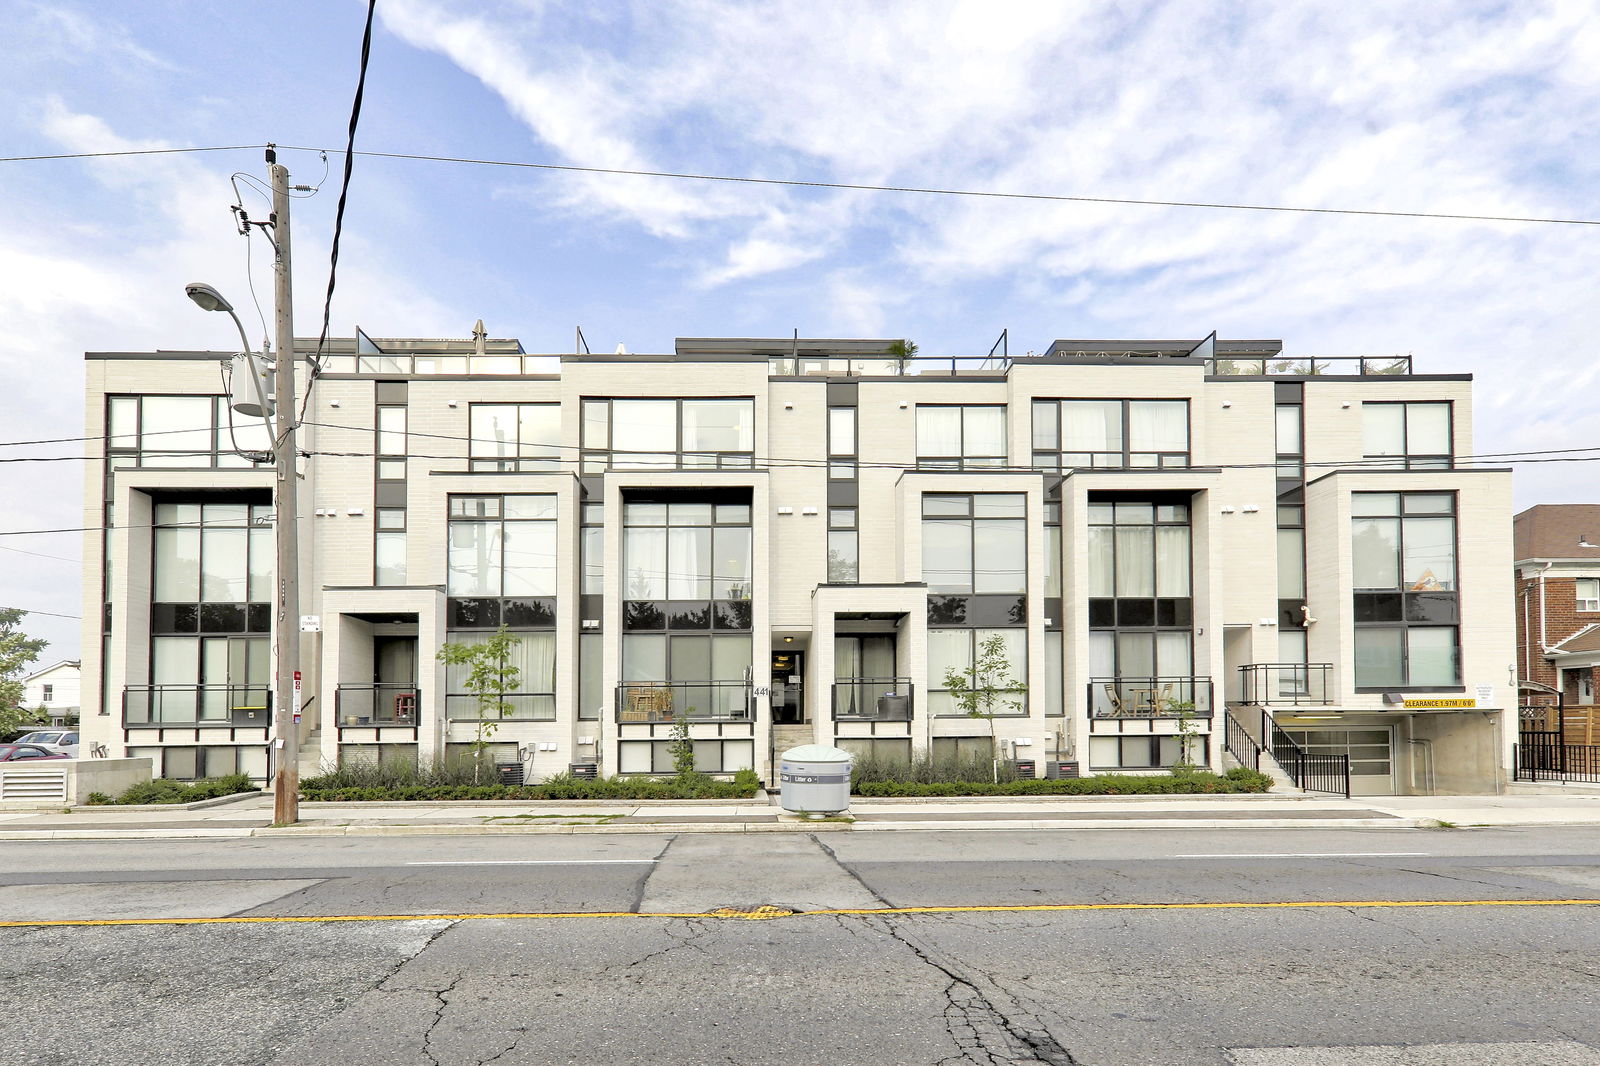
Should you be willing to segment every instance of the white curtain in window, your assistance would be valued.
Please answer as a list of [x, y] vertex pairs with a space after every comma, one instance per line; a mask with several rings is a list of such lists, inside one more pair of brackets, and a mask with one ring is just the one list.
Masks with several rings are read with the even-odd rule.
[[677, 402], [669, 400], [621, 400], [612, 402], [612, 447], [618, 451], [661, 452], [675, 452], [677, 447]]
[[1359, 589], [1394, 589], [1399, 587], [1399, 520], [1394, 518], [1374, 518], [1353, 518], [1353, 587]]
[[556, 592], [556, 523], [543, 521], [529, 522], [507, 521], [504, 525], [504, 554], [505, 558], [503, 596], [554, 596]]
[[1156, 570], [1156, 596], [1189, 598], [1191, 589], [1189, 528], [1185, 526], [1157, 526], [1155, 530]]
[[500, 457], [514, 454], [517, 435], [516, 407], [511, 405], [472, 405], [470, 411], [470, 454], [474, 457]]
[[1406, 589], [1421, 591], [1453, 590], [1455, 586], [1455, 522], [1453, 518], [1408, 518], [1404, 520], [1403, 539], [1402, 582]]
[[1150, 597], [1155, 595], [1154, 582], [1153, 526], [1120, 526], [1115, 529], [1116, 549], [1116, 595], [1120, 597]]
[[972, 406], [964, 408], [964, 441], [962, 454], [969, 456], [1003, 457], [1007, 455], [1005, 432], [1005, 408], [1001, 406]]
[[1114, 529], [1110, 526], [1089, 526], [1088, 531], [1088, 561], [1089, 595], [1096, 597], [1114, 597], [1115, 550]]
[[657, 527], [633, 527], [624, 530], [624, 581], [623, 598], [634, 600], [667, 599], [667, 529]]
[[668, 529], [667, 582], [667, 599], [708, 599], [711, 595], [711, 563], [712, 529], [708, 527], [674, 527]]
[[154, 602], [198, 602], [200, 598], [200, 529], [156, 529], [155, 534], [155, 557]]
[[447, 589], [450, 596], [500, 596], [501, 550], [498, 523], [452, 522], [449, 527], [448, 571]]
[[1131, 451], [1183, 452], [1188, 450], [1187, 405], [1184, 401], [1135, 401], [1130, 404]]
[[248, 530], [243, 528], [208, 528], [202, 531], [202, 599], [207, 602], [237, 603], [246, 601], [248, 571], [247, 556]]
[[[141, 449], [165, 452], [212, 452], [213, 399], [208, 396], [144, 396], [142, 402]], [[118, 442], [125, 446], [132, 442]]]
[[919, 456], [941, 457], [961, 455], [961, 411], [960, 407], [918, 406], [917, 411], [917, 452]]
[[1364, 403], [1362, 406], [1365, 454], [1369, 456], [1402, 456], [1405, 452], [1405, 405], [1396, 403]]
[[1440, 402], [1436, 403], [1414, 403], [1405, 405], [1407, 422], [1406, 429], [1406, 453], [1414, 455], [1450, 455], [1450, 403]]
[[1062, 403], [1062, 452], [1122, 452], [1122, 401], [1072, 401]]

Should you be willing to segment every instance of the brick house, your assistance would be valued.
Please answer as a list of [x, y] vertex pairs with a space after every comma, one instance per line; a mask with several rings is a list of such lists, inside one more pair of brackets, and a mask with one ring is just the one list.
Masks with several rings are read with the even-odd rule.
[[[1569, 743], [1594, 743], [1600, 736], [1600, 717], [1594, 705], [1600, 667], [1600, 504], [1549, 504], [1532, 507], [1515, 516], [1513, 525], [1516, 578], [1517, 669], [1524, 703], [1534, 705], [1560, 703]], [[1551, 728], [1557, 727], [1551, 715], [1533, 712], [1524, 719]]]

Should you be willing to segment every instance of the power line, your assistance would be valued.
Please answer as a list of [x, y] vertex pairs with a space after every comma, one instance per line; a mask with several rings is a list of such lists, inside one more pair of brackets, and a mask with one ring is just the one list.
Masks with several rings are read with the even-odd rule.
[[354, 142], [360, 116], [370, 56], [373, 24], [377, 0], [370, 0], [361, 47], [358, 76], [349, 122], [341, 187], [336, 209], [330, 252], [330, 265], [322, 319], [322, 325], [316, 353], [312, 360], [299, 417], [303, 419], [318, 374], [330, 327], [331, 305], [335, 289], [343, 221], [355, 155]]
[[81, 616], [34, 610], [24, 608], [12, 607], [2, 607], [0, 610], [13, 610], [22, 611], [28, 615], [37, 615], [60, 618], [69, 619], [81, 620]]
[[125, 157], [166, 154], [181, 154], [249, 150], [262, 148], [260, 144], [199, 147], [185, 147], [154, 149], [105, 151], [101, 152], [67, 153], [6, 157], [0, 157], [0, 163], [31, 161], [64, 160], [68, 159]]
[[25, 550], [11, 547], [4, 545], [0, 545], [0, 550], [4, 550], [21, 554], [29, 555], [40, 558], [51, 559], [76, 564], [81, 562], [81, 560]]
[[[919, 186], [895, 186], [769, 178], [749, 176], [598, 167], [393, 152], [362, 151], [355, 153], [369, 157], [621, 176], [644, 177], [788, 187], [1050, 202], [1064, 202], [1290, 213], [1546, 224], [1600, 226], [1600, 219], [1580, 219], [1345, 208], [1325, 208], [1224, 202], [1167, 200], [1035, 193]], [[323, 149], [300, 146], [281, 146], [286, 150], [319, 151]]]
[[[1568, 218], [1300, 206], [1073, 195], [919, 186], [899, 186], [770, 178], [751, 176], [599, 167], [412, 153], [362, 150], [352, 154], [378, 158], [619, 176], [643, 177], [770, 186], [1016, 200], [1266, 212], [1533, 224], [1600, 226], [1600, 219]], [[29, 161], [249, 150], [265, 148], [263, 144], [0, 157], [0, 163]], [[283, 151], [339, 152], [335, 149], [279, 145]]]

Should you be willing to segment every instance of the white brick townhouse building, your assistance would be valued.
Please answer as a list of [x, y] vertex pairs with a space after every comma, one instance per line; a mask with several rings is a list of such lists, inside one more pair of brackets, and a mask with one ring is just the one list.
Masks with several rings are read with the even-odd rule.
[[[863, 752], [988, 752], [989, 723], [960, 713], [943, 680], [997, 634], [1025, 691], [994, 725], [1005, 752], [1037, 772], [1162, 771], [1181, 758], [1219, 768], [1264, 742], [1280, 756], [1344, 756], [1357, 793], [1484, 791], [1498, 787], [1515, 737], [1509, 473], [1456, 462], [1473, 451], [1469, 376], [1413, 373], [1409, 359], [1288, 359], [1277, 341], [1056, 341], [1042, 356], [892, 359], [885, 340], [680, 339], [668, 355], [527, 355], [516, 340], [365, 340], [334, 343], [310, 394], [300, 439], [302, 604], [306, 761], [430, 757], [473, 738], [477, 705], [435, 653], [505, 626], [518, 634], [521, 689], [494, 737], [497, 761], [521, 761], [530, 779], [591, 764], [602, 774], [669, 771], [668, 730], [687, 719], [702, 769], [771, 773], [776, 752], [813, 739]], [[216, 352], [89, 352], [86, 431], [107, 445], [86, 478], [87, 558], [83, 734], [113, 755], [150, 755], [166, 777], [265, 772], [273, 665], [272, 470], [239, 453], [264, 446], [261, 424], [229, 411]]]

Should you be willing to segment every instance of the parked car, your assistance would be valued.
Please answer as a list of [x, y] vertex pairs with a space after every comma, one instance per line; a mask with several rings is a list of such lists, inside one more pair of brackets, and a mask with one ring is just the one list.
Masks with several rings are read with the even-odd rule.
[[0, 745], [0, 762], [67, 759], [72, 757], [64, 753], [49, 750], [39, 745], [18, 743]]
[[77, 731], [67, 730], [37, 730], [21, 737], [15, 743], [36, 745], [51, 751], [60, 753], [70, 758], [78, 758], [80, 749], [80, 736]]

